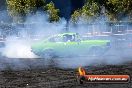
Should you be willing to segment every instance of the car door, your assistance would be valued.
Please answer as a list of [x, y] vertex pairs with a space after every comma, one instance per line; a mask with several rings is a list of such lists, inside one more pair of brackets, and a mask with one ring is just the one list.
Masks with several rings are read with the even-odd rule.
[[49, 44], [56, 54], [58, 56], [67, 56], [68, 48], [67, 49], [67, 44], [64, 40], [63, 42], [63, 36], [55, 36], [49, 39], [50, 43], [51, 44]]
[[66, 54], [70, 56], [77, 56], [79, 52], [80, 44], [80, 42], [76, 41], [75, 37], [76, 39], [76, 35], [72, 34], [74, 35], [67, 34], [65, 35], [63, 35], [64, 44], [65, 46]]

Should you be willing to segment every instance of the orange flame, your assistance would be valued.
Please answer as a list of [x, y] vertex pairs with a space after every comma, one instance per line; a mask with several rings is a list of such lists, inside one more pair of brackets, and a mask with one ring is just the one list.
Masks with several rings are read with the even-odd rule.
[[86, 74], [85, 70], [81, 67], [78, 68], [79, 74], [81, 76], [87, 75]]

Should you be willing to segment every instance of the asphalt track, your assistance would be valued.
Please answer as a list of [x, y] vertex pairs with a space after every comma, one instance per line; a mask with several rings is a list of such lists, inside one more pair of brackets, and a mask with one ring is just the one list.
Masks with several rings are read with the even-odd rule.
[[[3, 60], [1, 57], [0, 65], [1, 69], [0, 74], [0, 88], [132, 88], [132, 81], [126, 84], [89, 84], [87, 83], [82, 85], [77, 83], [76, 75], [77, 73], [77, 67], [75, 66], [72, 68], [61, 67], [62, 63], [61, 65], [55, 64], [57, 63], [51, 64], [45, 64], [43, 63], [44, 59], [37, 59], [39, 60], [33, 59], [27, 59], [15, 58], [17, 59], [11, 58], [7, 58], [3, 57]], [[127, 74], [131, 76], [132, 78], [132, 63], [131, 61], [116, 65], [97, 64], [94, 63], [94, 64], [88, 66], [84, 66], [84, 67], [90, 75], [91, 74]], [[62, 65], [64, 66], [66, 63]]]

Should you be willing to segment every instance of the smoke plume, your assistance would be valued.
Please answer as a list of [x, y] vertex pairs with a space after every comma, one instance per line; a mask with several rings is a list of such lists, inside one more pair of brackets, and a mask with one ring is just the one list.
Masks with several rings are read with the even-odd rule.
[[[55, 34], [63, 33], [66, 25], [66, 23], [65, 19], [61, 19], [59, 22], [55, 23], [49, 23], [48, 20], [48, 16], [45, 14], [41, 14], [43, 13], [39, 12], [35, 15], [31, 16], [28, 17], [26, 22], [24, 23], [22, 27], [18, 25], [14, 28], [20, 31], [14, 34], [16, 35], [11, 35], [7, 36], [5, 43], [5, 47], [1, 49], [1, 57], [0, 61], [1, 61], [0, 65], [1, 69], [9, 68], [18, 69], [24, 68], [25, 69], [41, 67], [45, 67], [49, 62], [45, 60], [41, 57], [36, 55], [32, 52], [31, 51], [31, 45], [36, 42], [44, 39], [48, 37], [46, 36], [51, 36]], [[119, 64], [123, 63], [127, 61], [131, 61], [131, 44], [132, 46], [131, 38], [131, 34], [123, 34], [117, 35], [112, 33], [111, 29], [112, 27], [106, 24], [107, 19], [98, 18], [96, 21], [89, 24], [90, 23], [85, 23], [81, 17], [79, 23], [75, 25], [70, 22], [69, 23], [69, 32], [75, 32], [81, 34], [83, 40], [94, 40], [98, 39], [105, 40], [110, 40], [110, 49], [102, 54], [101, 56], [92, 56], [74, 57], [58, 58], [54, 58], [55, 61], [53, 62], [57, 63], [58, 68], [59, 67], [70, 68], [75, 68], [79, 66], [89, 66], [103, 64]], [[73, 51], [76, 52], [82, 52], [80, 51]], [[129, 25], [129, 28], [131, 28], [131, 25]], [[118, 26], [112, 26], [115, 27], [120, 27]], [[116, 47], [119, 46], [120, 44], [120, 47]]]

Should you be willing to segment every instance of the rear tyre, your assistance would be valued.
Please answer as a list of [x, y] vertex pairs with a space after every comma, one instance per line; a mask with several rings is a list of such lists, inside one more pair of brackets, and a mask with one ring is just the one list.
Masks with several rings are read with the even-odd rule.
[[92, 56], [90, 55], [95, 56], [99, 56], [103, 54], [105, 50], [101, 47], [97, 46], [94, 46], [89, 49], [89, 55]]
[[[117, 50], [117, 49], [112, 48], [110, 49], [106, 52], [105, 52], [103, 56], [105, 62], [105, 60], [106, 60], [105, 64], [106, 62], [109, 64], [119, 64], [123, 59], [122, 54], [123, 54], [121, 50]], [[107, 61], [107, 60], [108, 60], [109, 61]]]
[[54, 53], [52, 49], [46, 49], [48, 50], [44, 50], [41, 56], [46, 59], [50, 59], [54, 57]]
[[56, 66], [57, 65], [56, 60], [55, 61], [56, 56], [53, 50], [51, 49], [47, 49], [46, 51], [45, 49], [41, 56], [45, 59], [45, 64], [52, 67], [52, 66]]

